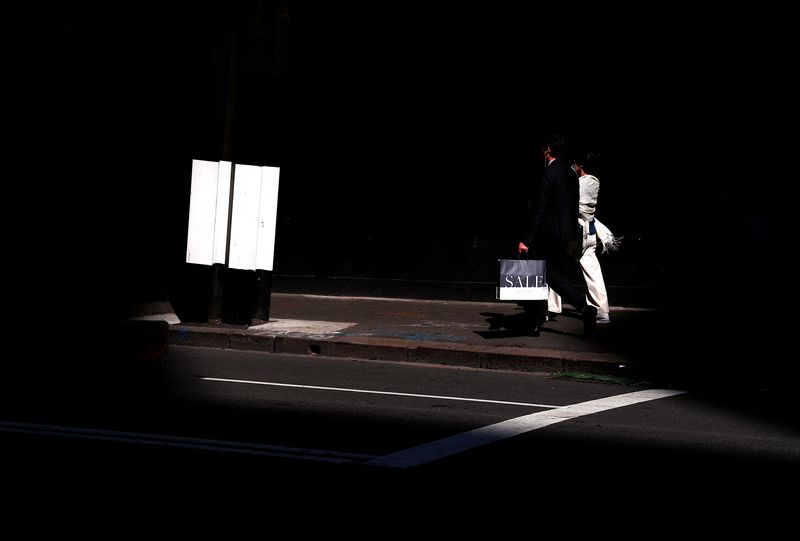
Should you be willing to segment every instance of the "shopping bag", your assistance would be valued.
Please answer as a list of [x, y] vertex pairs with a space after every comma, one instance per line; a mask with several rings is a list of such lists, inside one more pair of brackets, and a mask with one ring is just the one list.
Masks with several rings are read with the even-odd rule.
[[498, 259], [499, 274], [495, 297], [500, 300], [546, 300], [548, 296], [548, 286], [546, 280], [546, 261], [534, 259]]

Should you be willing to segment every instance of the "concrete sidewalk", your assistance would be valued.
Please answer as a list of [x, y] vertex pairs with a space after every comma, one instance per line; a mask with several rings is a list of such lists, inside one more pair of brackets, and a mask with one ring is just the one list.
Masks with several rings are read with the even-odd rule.
[[141, 305], [135, 318], [162, 319], [170, 323], [170, 344], [340, 357], [551, 373], [582, 373], [626, 378], [637, 377], [636, 369], [644, 364], [652, 348], [657, 347], [657, 337], [652, 331], [658, 327], [658, 310], [612, 307], [610, 324], [599, 325], [593, 339], [583, 339], [581, 321], [576, 314], [567, 310], [547, 323], [538, 337], [532, 337], [522, 311], [514, 302], [471, 302], [328, 296], [297, 294], [272, 293], [270, 320], [249, 326], [225, 324], [217, 320], [201, 323], [179, 322], [168, 302]]

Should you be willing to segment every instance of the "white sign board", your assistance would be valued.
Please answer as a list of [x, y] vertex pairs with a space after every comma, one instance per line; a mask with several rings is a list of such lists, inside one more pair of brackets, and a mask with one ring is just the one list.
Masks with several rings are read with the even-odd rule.
[[276, 224], [279, 175], [279, 168], [242, 165], [237, 164], [235, 168], [234, 181], [233, 207], [231, 224], [229, 268], [248, 270], [273, 270], [273, 264]]
[[227, 237], [228, 227], [230, 192], [230, 187], [232, 176], [232, 163], [227, 161], [221, 161], [219, 164], [219, 171], [217, 187], [217, 202], [215, 215], [214, 248], [213, 263], [226, 264]]
[[[279, 178], [280, 168], [244, 165], [234, 165], [230, 162], [211, 162], [193, 159], [188, 240], [186, 262], [201, 264], [226, 263], [226, 250], [230, 250], [227, 264], [231, 268], [249, 270], [273, 270]], [[228, 247], [228, 230], [231, 181], [234, 187], [232, 208], [230, 216], [230, 244]]]
[[280, 169], [276, 167], [262, 167], [261, 188], [261, 199], [259, 207], [256, 264], [256, 269], [269, 270], [273, 269], [276, 229], [279, 177]]
[[187, 243], [186, 262], [208, 265], [214, 263], [224, 263], [227, 232], [227, 224], [231, 163], [193, 160], [191, 186], [189, 221]]

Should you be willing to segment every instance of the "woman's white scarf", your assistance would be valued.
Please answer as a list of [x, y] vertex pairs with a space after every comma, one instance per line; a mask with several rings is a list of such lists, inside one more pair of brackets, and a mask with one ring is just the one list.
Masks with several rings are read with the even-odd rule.
[[615, 237], [608, 227], [606, 226], [596, 218], [594, 218], [594, 224], [595, 226], [597, 239], [602, 245], [604, 252], [615, 252], [619, 247], [623, 237]]

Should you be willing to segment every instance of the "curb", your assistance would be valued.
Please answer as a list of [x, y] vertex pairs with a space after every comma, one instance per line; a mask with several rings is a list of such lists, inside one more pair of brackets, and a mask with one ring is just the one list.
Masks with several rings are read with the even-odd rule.
[[171, 344], [271, 353], [279, 353], [386, 361], [405, 362], [528, 372], [556, 373], [579, 372], [606, 376], [631, 377], [634, 359], [623, 355], [607, 353], [585, 353], [537, 348], [527, 348], [503, 346], [498, 347], [387, 338], [359, 337], [320, 337], [253, 334], [246, 331], [195, 326], [175, 325], [170, 328], [169, 338]]

